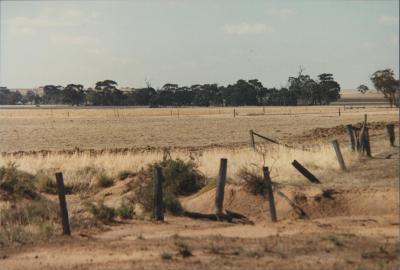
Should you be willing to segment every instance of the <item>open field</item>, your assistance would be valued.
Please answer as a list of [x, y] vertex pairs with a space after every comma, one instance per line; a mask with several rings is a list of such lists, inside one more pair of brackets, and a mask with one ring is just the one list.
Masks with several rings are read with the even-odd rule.
[[[267, 107], [236, 107], [237, 116], [233, 117], [233, 108], [181, 108], [177, 109], [113, 108], [24, 108], [0, 110], [0, 167], [15, 164], [19, 170], [35, 175], [46, 175], [52, 178], [56, 171], [63, 171], [66, 185], [81, 188], [66, 195], [72, 228], [72, 237], [58, 236], [61, 232], [59, 221], [55, 220], [43, 237], [43, 228], [30, 228], [26, 235], [5, 227], [0, 235], [0, 265], [6, 269], [25, 269], [28, 264], [31, 269], [309, 269], [395, 269], [399, 268], [399, 200], [398, 109], [368, 107], [343, 111], [343, 106], [321, 107]], [[245, 222], [211, 221], [167, 214], [164, 223], [155, 222], [135, 204], [135, 217], [127, 220], [118, 218], [107, 222], [93, 221], [87, 209], [87, 203], [102, 201], [109, 207], [117, 208], [122, 202], [134, 200], [133, 186], [142, 180], [139, 172], [150, 164], [162, 160], [165, 155], [196, 163], [198, 171], [207, 178], [207, 185], [190, 196], [179, 196], [179, 200], [185, 210], [200, 213], [212, 213], [214, 209], [215, 185], [220, 158], [228, 158], [228, 175], [225, 190], [224, 209], [246, 216]], [[276, 224], [270, 221], [267, 196], [250, 194], [240, 176], [240, 169], [245, 168], [260, 173], [262, 166], [269, 166], [275, 187], [304, 210], [308, 217], [302, 219], [288, 201], [274, 192], [278, 218]], [[368, 113], [372, 158], [362, 157], [351, 151], [344, 125], [362, 122]], [[256, 153], [249, 145], [249, 129], [289, 145], [276, 145], [256, 140]], [[322, 184], [312, 184], [290, 165], [295, 158], [319, 178]], [[341, 171], [331, 143], [332, 139], [338, 139], [348, 171]], [[385, 125], [388, 121], [396, 124], [396, 147], [389, 146]], [[113, 180], [111, 186], [101, 188], [95, 187], [98, 172]], [[15, 205], [0, 188], [0, 208]], [[41, 195], [57, 206], [58, 197], [53, 193], [40, 191]], [[124, 179], [119, 176], [124, 170], [130, 172]], [[5, 239], [18, 239], [6, 243]]]
[[[8, 109], [0, 110], [0, 152], [51, 150], [62, 150], [78, 148], [85, 149], [112, 149], [117, 148], [156, 149], [164, 147], [175, 148], [202, 148], [218, 146], [236, 146], [248, 143], [248, 133], [250, 129], [290, 144], [305, 131], [316, 128], [327, 128], [343, 124], [362, 122], [364, 113], [367, 113], [369, 122], [394, 121], [398, 119], [398, 109], [384, 108], [351, 109], [344, 111], [342, 107], [331, 106], [321, 107], [314, 107], [266, 107], [263, 114], [263, 107], [241, 107], [234, 109], [238, 114], [234, 119], [233, 114], [234, 108], [162, 108], [158, 109], [138, 108], [123, 108], [119, 109], [109, 108], [82, 108], [76, 109], [68, 108], [50, 109]], [[339, 108], [341, 108], [341, 116], [339, 117]]]

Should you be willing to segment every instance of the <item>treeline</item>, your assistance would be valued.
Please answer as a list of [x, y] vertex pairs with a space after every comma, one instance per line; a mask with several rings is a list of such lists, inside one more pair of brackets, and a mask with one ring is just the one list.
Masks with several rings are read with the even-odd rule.
[[288, 86], [279, 88], [265, 88], [258, 79], [248, 80], [239, 80], [234, 84], [226, 86], [220, 86], [216, 84], [197, 84], [189, 87], [168, 83], [161, 88], [156, 90], [149, 85], [145, 88], [123, 91], [118, 88], [117, 82], [110, 80], [97, 82], [94, 88], [85, 88], [79, 84], [70, 84], [64, 87], [52, 85], [45, 85], [41, 96], [29, 90], [24, 96], [18, 92], [13, 92], [4, 87], [0, 88], [0, 104], [59, 104], [105, 106], [149, 106], [153, 107], [164, 106], [232, 106], [255, 105], [325, 105], [340, 99], [340, 86], [334, 79], [332, 74], [325, 73], [318, 76], [316, 80], [312, 79], [309, 75], [305, 75], [300, 72], [297, 77], [289, 77]]

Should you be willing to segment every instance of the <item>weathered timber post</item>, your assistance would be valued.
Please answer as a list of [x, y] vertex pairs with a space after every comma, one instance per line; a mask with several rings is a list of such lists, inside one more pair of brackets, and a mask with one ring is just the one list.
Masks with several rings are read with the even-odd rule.
[[364, 145], [366, 152], [366, 153], [368, 157], [372, 157], [370, 145], [369, 135], [369, 131], [368, 127], [365, 127], [364, 134], [364, 141], [365, 139]]
[[347, 132], [349, 136], [350, 142], [350, 148], [353, 150], [351, 151], [355, 151], [355, 137], [353, 127], [351, 124], [347, 124], [349, 125], [346, 125]]
[[346, 170], [345, 162], [344, 161], [340, 148], [339, 144], [337, 140], [333, 140], [335, 141], [332, 141], [332, 144], [336, 153], [337, 158], [341, 169], [344, 171]]
[[294, 160], [292, 163], [293, 166], [304, 176], [311, 182], [320, 184], [321, 183], [318, 179], [318, 178], [313, 175], [313, 174], [300, 164], [298, 161]]
[[339, 118], [341, 115], [341, 110], [339, 106], [338, 111]]
[[269, 202], [270, 214], [272, 222], [277, 222], [277, 218], [275, 204], [272, 186], [272, 182], [269, 174], [269, 170], [268, 167], [263, 167], [263, 172], [264, 180], [266, 181], [267, 185], [267, 191]]
[[220, 166], [219, 173], [216, 185], [215, 207], [215, 213], [217, 216], [223, 214], [223, 210], [224, 192], [227, 170], [227, 159], [225, 158], [221, 158], [220, 162]]
[[390, 146], [394, 146], [395, 136], [394, 128], [394, 124], [387, 124], [386, 126], [388, 134], [390, 145]]
[[71, 235], [71, 232], [69, 223], [68, 212], [65, 194], [66, 194], [63, 177], [63, 174], [60, 172], [55, 173], [57, 185], [59, 200], [60, 207], [60, 211], [62, 222], [63, 234], [66, 235]]
[[236, 111], [237, 110], [233, 109], [233, 113], [234, 119], [236, 116]]
[[251, 147], [255, 150], [255, 143], [253, 130], [251, 130], [249, 131], [250, 135], [250, 143]]
[[160, 221], [164, 221], [163, 201], [162, 186], [163, 179], [162, 172], [162, 168], [159, 166], [155, 166], [153, 174], [153, 179], [154, 187], [153, 192], [154, 190], [154, 201], [153, 216], [155, 220]]

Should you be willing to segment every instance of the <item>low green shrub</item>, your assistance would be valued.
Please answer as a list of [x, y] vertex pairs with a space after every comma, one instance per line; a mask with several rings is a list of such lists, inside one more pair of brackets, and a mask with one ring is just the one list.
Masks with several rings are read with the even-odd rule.
[[122, 201], [120, 206], [116, 209], [115, 208], [116, 215], [122, 219], [132, 219], [134, 216], [135, 215], [134, 208], [133, 204], [125, 201]]
[[242, 167], [238, 172], [237, 174], [242, 181], [244, 186], [247, 191], [255, 195], [260, 195], [265, 196], [267, 193], [267, 183], [264, 179], [262, 175], [259, 174], [253, 170], [249, 170], [248, 168]]

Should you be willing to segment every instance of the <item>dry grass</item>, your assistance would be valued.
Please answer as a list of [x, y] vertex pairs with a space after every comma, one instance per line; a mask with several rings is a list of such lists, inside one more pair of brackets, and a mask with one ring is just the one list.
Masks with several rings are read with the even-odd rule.
[[[335, 154], [331, 145], [324, 144], [315, 146], [311, 151], [303, 151], [270, 144], [262, 148], [263, 155], [249, 148], [231, 149], [216, 148], [198, 152], [191, 152], [183, 150], [171, 151], [172, 159], [178, 158], [185, 161], [192, 160], [198, 165], [198, 169], [208, 177], [214, 178], [218, 175], [219, 158], [228, 158], [228, 179], [235, 180], [239, 169], [243, 167], [253, 168], [261, 172], [262, 166], [269, 166], [274, 181], [283, 182], [305, 181], [292, 166], [291, 162], [295, 159], [317, 174], [324, 174], [330, 171], [339, 169]], [[46, 171], [52, 178], [55, 171], [62, 171], [67, 185], [86, 187], [94, 181], [99, 172], [106, 172], [111, 178], [118, 178], [121, 171], [138, 171], [144, 168], [149, 164], [162, 160], [163, 156], [163, 151], [146, 151], [139, 153], [113, 154], [107, 153], [94, 156], [87, 154], [50, 154], [46, 156], [27, 155], [20, 157], [4, 156], [0, 158], [0, 166], [14, 161], [19, 169], [34, 174]], [[350, 154], [347, 147], [342, 146], [342, 150], [346, 163], [349, 167], [356, 160], [356, 156]]]
[[187, 148], [192, 147], [203, 148], [207, 146], [236, 146], [248, 142], [248, 131], [252, 129], [264, 135], [277, 139], [291, 142], [291, 138], [307, 130], [319, 127], [326, 128], [342, 124], [362, 122], [364, 113], [368, 113], [368, 121], [393, 121], [398, 119], [396, 109], [375, 108], [342, 110], [342, 116], [338, 116], [338, 106], [322, 106], [300, 107], [265, 107], [265, 115], [262, 107], [240, 107], [235, 110], [240, 114], [233, 119], [233, 108], [162, 108], [158, 109], [142, 108], [120, 108], [116, 114], [114, 108], [100, 108], [22, 109], [0, 109], [0, 152], [51, 150], [59, 150], [79, 148], [84, 149], [142, 148], [150, 147], [154, 148], [171, 147]]

